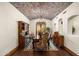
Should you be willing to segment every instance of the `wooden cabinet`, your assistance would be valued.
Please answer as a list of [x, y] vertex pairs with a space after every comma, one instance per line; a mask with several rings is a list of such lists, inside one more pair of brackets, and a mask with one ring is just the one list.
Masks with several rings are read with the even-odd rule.
[[25, 37], [21, 36], [19, 38], [19, 48], [22, 49], [24, 48], [25, 44]]
[[18, 36], [19, 48], [20, 49], [24, 48], [25, 44], [25, 37], [21, 35], [22, 31], [25, 30], [25, 26], [24, 22], [20, 21], [18, 21]]
[[59, 47], [63, 48], [64, 46], [64, 36], [60, 35], [58, 47]]
[[58, 32], [54, 32], [53, 39], [53, 43], [58, 47], [64, 47], [64, 36], [60, 35], [59, 34]]

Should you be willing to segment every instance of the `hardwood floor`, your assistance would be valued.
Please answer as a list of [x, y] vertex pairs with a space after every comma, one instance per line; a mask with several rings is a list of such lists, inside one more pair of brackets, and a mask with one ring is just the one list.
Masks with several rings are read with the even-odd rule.
[[69, 53], [64, 50], [59, 49], [61, 50], [57, 51], [45, 51], [41, 52], [37, 51], [27, 51], [19, 50], [14, 53], [13, 56], [71, 56]]

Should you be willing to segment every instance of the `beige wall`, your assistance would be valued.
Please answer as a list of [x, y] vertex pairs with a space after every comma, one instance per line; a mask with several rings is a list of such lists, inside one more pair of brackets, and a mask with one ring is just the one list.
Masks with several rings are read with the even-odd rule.
[[13, 49], [18, 46], [18, 30], [17, 21], [21, 20], [22, 21], [27, 22], [29, 25], [29, 20], [21, 13], [13, 6], [9, 3], [2, 3], [1, 1], [0, 6], [0, 55], [4, 55], [11, 51]]
[[[68, 29], [68, 20], [71, 16], [75, 15], [79, 15], [79, 3], [72, 3], [72, 4], [58, 15], [52, 20], [52, 24], [53, 22], [52, 27], [53, 29], [52, 29], [55, 33], [55, 31], [59, 31], [59, 32], [62, 36], [63, 34], [65, 38], [64, 41], [64, 45], [72, 51], [78, 55], [79, 55], [79, 34], [78, 33], [73, 35], [74, 34], [69, 34], [68, 31], [69, 27]], [[62, 29], [63, 27], [63, 31], [62, 34], [59, 30], [59, 24], [58, 26], [59, 20], [61, 17], [63, 22]], [[76, 20], [75, 21], [74, 26], [76, 22], [76, 24], [79, 24], [78, 22], [79, 22], [78, 18], [79, 20], [79, 17], [77, 17], [72, 20]], [[54, 24], [55, 22], [56, 24], [56, 29], [54, 29]], [[79, 29], [79, 25], [77, 25], [77, 26], [74, 28]], [[64, 15], [63, 12], [65, 11], [67, 11]]]

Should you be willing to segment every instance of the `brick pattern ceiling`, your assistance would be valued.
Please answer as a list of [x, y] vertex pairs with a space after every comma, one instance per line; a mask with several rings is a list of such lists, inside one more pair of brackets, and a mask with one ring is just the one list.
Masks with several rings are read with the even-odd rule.
[[14, 6], [27, 17], [31, 20], [34, 19], [41, 18], [50, 19], [51, 20], [52, 19], [66, 8], [72, 3], [70, 2], [12, 2], [10, 3]]

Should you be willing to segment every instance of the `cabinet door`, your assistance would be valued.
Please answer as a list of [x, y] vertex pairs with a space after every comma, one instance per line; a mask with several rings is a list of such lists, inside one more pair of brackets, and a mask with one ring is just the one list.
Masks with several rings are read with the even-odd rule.
[[59, 47], [62, 47], [63, 49], [64, 45], [64, 36], [60, 36], [59, 43]]
[[25, 38], [22, 36], [20, 36], [19, 43], [19, 48], [24, 48], [25, 44]]

